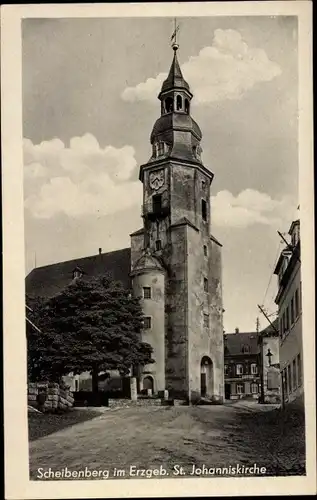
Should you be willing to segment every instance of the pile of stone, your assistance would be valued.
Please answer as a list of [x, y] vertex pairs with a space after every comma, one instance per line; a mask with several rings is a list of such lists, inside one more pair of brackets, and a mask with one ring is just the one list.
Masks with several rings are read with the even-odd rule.
[[74, 402], [73, 394], [68, 387], [63, 387], [56, 383], [44, 382], [28, 383], [28, 405], [29, 405], [42, 411], [52, 412], [58, 410], [67, 410], [73, 406]]

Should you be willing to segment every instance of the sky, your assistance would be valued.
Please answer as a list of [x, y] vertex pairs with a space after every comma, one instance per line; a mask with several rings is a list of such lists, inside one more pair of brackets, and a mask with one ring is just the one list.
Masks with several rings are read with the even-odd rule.
[[[96, 254], [100, 246], [104, 252], [130, 246], [130, 233], [141, 227], [142, 184], [138, 179], [139, 166], [151, 157], [150, 132], [161, 111], [157, 95], [171, 64], [173, 53], [170, 44], [174, 23], [172, 18], [148, 18], [26, 19], [22, 21], [22, 59], [25, 237], [26, 274], [35, 267]], [[297, 18], [281, 16], [179, 18], [178, 57], [183, 73], [194, 95], [190, 112], [202, 130], [202, 161], [215, 175], [211, 188], [211, 233], [222, 243], [224, 316], [225, 332], [254, 330], [257, 316], [263, 329], [268, 323], [256, 305], [263, 305], [270, 314], [275, 312], [276, 278], [272, 273], [279, 252], [283, 246], [276, 230], [287, 234], [291, 221], [298, 217], [298, 130]]]

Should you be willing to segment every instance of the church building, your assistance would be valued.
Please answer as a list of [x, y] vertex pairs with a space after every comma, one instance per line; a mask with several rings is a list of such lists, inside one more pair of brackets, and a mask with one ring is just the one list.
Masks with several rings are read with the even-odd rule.
[[78, 274], [84, 273], [95, 276], [107, 273], [131, 290], [134, 295], [140, 297], [145, 317], [142, 339], [152, 345], [154, 363], [144, 367], [139, 382], [139, 388], [151, 388], [154, 394], [167, 389], [172, 397], [190, 400], [203, 396], [222, 403], [224, 396], [224, 371], [221, 245], [210, 233], [210, 189], [214, 174], [202, 163], [201, 130], [191, 115], [192, 94], [189, 85], [183, 77], [177, 57], [178, 44], [174, 43], [173, 48], [174, 54], [169, 73], [158, 96], [160, 116], [155, 123], [150, 137], [152, 148], [151, 158], [140, 167], [139, 178], [143, 185], [142, 228], [131, 234], [131, 247], [104, 254], [100, 248], [97, 255], [33, 269], [26, 279], [27, 295], [49, 297], [57, 293]]

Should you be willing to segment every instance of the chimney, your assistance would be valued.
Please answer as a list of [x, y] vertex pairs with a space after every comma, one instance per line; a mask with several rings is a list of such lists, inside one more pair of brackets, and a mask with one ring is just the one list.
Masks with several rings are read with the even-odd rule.
[[102, 252], [102, 248], [99, 248], [99, 254], [100, 256]]
[[237, 326], [235, 329], [235, 333], [238, 334], [239, 333], [239, 329]]

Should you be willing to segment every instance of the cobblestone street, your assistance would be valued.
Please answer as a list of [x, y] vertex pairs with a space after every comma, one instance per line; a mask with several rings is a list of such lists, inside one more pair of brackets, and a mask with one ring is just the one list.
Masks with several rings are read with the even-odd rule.
[[38, 468], [58, 470], [66, 467], [71, 470], [80, 470], [86, 467], [90, 469], [108, 469], [112, 471], [116, 468], [125, 469], [127, 478], [130, 466], [134, 465], [138, 469], [158, 468], [162, 466], [172, 476], [175, 465], [183, 466], [187, 475], [192, 470], [193, 464], [197, 467], [226, 467], [239, 465], [266, 467], [268, 475], [297, 475], [305, 473], [304, 423], [301, 415], [290, 418], [274, 407], [262, 406], [252, 403], [234, 403], [221, 406], [179, 407], [152, 407], [130, 408], [114, 410], [108, 409], [92, 420], [86, 421], [37, 440], [30, 442], [30, 469], [31, 479], [38, 478]]

